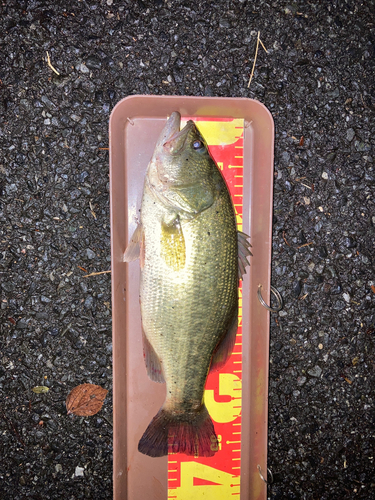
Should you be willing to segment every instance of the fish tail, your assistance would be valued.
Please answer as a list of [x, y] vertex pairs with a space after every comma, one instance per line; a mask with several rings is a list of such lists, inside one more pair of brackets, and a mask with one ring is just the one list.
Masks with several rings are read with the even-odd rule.
[[138, 450], [142, 453], [154, 457], [159, 457], [173, 453], [182, 453], [193, 456], [201, 456], [208, 457], [213, 456], [218, 449], [218, 442], [213, 423], [204, 403], [199, 410], [176, 415], [168, 411], [162, 407], [153, 419], [144, 433], [138, 444]]

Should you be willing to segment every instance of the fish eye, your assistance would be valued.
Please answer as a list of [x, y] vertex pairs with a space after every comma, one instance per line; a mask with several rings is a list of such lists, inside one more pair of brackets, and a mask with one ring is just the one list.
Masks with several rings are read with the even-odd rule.
[[193, 142], [193, 147], [196, 151], [197, 150], [203, 147], [203, 143], [199, 140], [197, 140]]

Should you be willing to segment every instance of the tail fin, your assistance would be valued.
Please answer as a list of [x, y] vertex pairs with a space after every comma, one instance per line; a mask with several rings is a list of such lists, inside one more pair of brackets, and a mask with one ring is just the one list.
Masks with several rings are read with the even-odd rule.
[[160, 457], [168, 454], [168, 451], [172, 453], [184, 453], [188, 455], [209, 457], [214, 455], [218, 448], [218, 442], [213, 423], [204, 404], [198, 410], [176, 415], [166, 410], [162, 407], [153, 419], [144, 433], [138, 444], [138, 450], [142, 453], [154, 457]]

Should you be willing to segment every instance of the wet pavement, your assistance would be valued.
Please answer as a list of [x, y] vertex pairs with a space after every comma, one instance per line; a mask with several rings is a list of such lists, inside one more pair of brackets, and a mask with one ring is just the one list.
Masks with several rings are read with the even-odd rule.
[[[118, 100], [130, 94], [175, 94], [252, 97], [267, 105], [275, 120], [275, 167], [272, 282], [284, 296], [285, 308], [271, 319], [268, 465], [275, 479], [268, 489], [269, 499], [375, 499], [374, 460], [375, 277], [374, 268], [375, 205], [374, 136], [374, 1], [249, 2], [240, 0], [215, 2], [144, 0], [70, 1], [8, 0], [0, 4], [0, 434], [0, 497], [5, 500], [36, 499], [84, 498], [107, 499], [112, 495], [111, 317], [110, 273], [84, 278], [84, 274], [110, 270], [109, 184], [108, 173], [108, 116]], [[64, 403], [68, 391], [82, 382], [92, 382], [110, 390], [102, 411], [92, 418], [67, 416]], [[258, 30], [268, 53], [260, 48], [250, 90], [247, 85], [252, 66]], [[30, 389], [41, 384], [50, 388], [47, 394], [35, 394]]]

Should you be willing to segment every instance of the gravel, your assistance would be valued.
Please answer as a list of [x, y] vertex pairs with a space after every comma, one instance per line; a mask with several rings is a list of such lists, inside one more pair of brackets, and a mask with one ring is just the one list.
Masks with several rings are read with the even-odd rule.
[[[110, 280], [108, 273], [86, 278], [82, 275], [109, 269], [110, 242], [108, 176], [108, 119], [115, 102], [130, 94], [179, 94], [252, 97], [265, 103], [275, 119], [275, 166], [272, 281], [284, 297], [285, 309], [271, 319], [268, 465], [275, 480], [268, 487], [268, 499], [375, 499], [374, 462], [374, 381], [375, 297], [374, 256], [375, 227], [374, 114], [374, 1], [291, 2], [277, 1], [249, 3], [245, 0], [214, 2], [146, 0], [60, 2], [25, 0], [0, 5], [0, 237], [0, 467], [1, 499], [36, 499], [84, 498], [109, 499], [112, 494], [112, 402]], [[67, 417], [64, 402], [69, 390], [81, 383], [92, 382], [110, 390], [101, 413], [91, 418]], [[269, 53], [260, 48], [251, 88], [247, 88], [258, 32]], [[32, 387], [46, 385], [49, 393], [33, 394]], [[46, 65], [48, 51], [53, 69]]]

